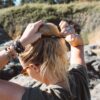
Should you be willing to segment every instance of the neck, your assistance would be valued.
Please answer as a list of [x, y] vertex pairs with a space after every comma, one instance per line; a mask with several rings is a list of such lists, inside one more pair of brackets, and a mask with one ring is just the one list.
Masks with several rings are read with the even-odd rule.
[[58, 80], [60, 81], [56, 80], [52, 81], [54, 80], [50, 81], [46, 84], [49, 85], [57, 85], [62, 87], [67, 90], [67, 84], [65, 80]]
[[47, 77], [49, 78], [45, 78], [44, 83], [48, 85], [58, 85], [64, 88], [68, 87], [67, 86], [67, 84], [65, 80], [63, 78], [62, 80], [60, 79], [53, 78]]

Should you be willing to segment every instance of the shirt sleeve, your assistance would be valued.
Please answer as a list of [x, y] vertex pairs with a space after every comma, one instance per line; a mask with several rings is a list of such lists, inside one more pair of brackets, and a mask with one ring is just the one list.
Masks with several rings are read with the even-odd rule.
[[87, 72], [86, 66], [80, 65], [72, 65], [73, 69], [72, 67], [72, 71], [71, 69], [69, 73], [70, 84], [71, 86], [71, 90], [74, 95], [75, 97], [76, 95], [77, 100], [90, 100], [90, 96], [89, 85], [89, 80]]
[[71, 74], [78, 79], [80, 78], [81, 79], [84, 81], [86, 81], [86, 82], [89, 86], [89, 78], [87, 73], [87, 69], [86, 66], [77, 64], [75, 65], [71, 65], [72, 69], [70, 72], [70, 74]]

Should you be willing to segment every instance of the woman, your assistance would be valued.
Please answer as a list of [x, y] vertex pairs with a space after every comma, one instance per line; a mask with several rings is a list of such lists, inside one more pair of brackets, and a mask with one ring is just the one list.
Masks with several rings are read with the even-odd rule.
[[[37, 81], [31, 88], [27, 88], [11, 83], [3, 81], [0, 82], [0, 96], [2, 99], [3, 100], [90, 100], [90, 97], [88, 85], [88, 80], [87, 76], [85, 63], [84, 61], [83, 44], [82, 40], [79, 35], [74, 34], [75, 32], [73, 27], [69, 28], [69, 24], [67, 22], [63, 21], [60, 24], [61, 32], [65, 34], [61, 34], [56, 26], [57, 25], [55, 25], [51, 23], [46, 23], [41, 26], [38, 30], [38, 32], [42, 34], [41, 38], [34, 42], [30, 45], [25, 47], [27, 48], [26, 49], [20, 57], [20, 61], [22, 65], [27, 71], [30, 76], [41, 82], [39, 85]], [[70, 62], [71, 66], [72, 64], [77, 68], [73, 68], [69, 70], [69, 65], [67, 55], [67, 49], [65, 43], [65, 39], [66, 40], [70, 43], [71, 47], [71, 55]]]

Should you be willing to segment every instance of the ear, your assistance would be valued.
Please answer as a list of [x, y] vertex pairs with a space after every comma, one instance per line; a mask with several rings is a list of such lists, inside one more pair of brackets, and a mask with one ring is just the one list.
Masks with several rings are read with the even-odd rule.
[[29, 64], [29, 68], [34, 71], [38, 73], [39, 71], [40, 73], [40, 69], [38, 65], [37, 67], [35, 64]]

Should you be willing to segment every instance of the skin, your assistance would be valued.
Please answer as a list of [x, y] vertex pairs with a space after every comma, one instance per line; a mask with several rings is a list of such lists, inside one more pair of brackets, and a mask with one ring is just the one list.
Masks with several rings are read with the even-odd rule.
[[[38, 28], [44, 23], [41, 19], [40, 21], [36, 21], [38, 22], [28, 24], [28, 25], [23, 33], [23, 34], [19, 40], [21, 43], [23, 47], [24, 47], [29, 44], [34, 42], [40, 38], [41, 38], [41, 33], [34, 34], [38, 31]], [[8, 63], [9, 61], [7, 55], [5, 55], [5, 51], [0, 51], [0, 67], [2, 67]], [[13, 54], [16, 55], [16, 52], [12, 46], [10, 46], [10, 49]]]
[[[82, 43], [80, 46], [80, 44], [76, 46], [73, 45], [73, 42], [78, 42], [79, 39], [80, 41], [80, 37], [76, 35], [73, 35], [73, 33], [69, 33], [65, 30], [63, 29], [67, 29], [65, 28], [69, 26], [61, 26], [66, 24], [66, 22], [64, 21], [60, 23], [60, 27], [64, 27], [62, 28], [61, 29], [61, 33], [63, 30], [64, 35], [66, 35], [66, 39], [65, 37], [66, 41], [68, 41], [70, 43], [71, 47], [71, 53], [70, 64], [80, 64], [85, 65], [84, 58], [83, 47]], [[21, 100], [23, 93], [24, 95], [25, 89], [25, 88], [16, 84], [0, 80], [0, 98], [2, 98], [2, 100]], [[51, 79], [49, 78], [49, 74], [47, 77], [46, 75], [43, 81], [42, 78], [40, 74], [40, 69], [39, 65], [38, 67], [33, 64], [34, 63], [27, 64], [23, 63], [23, 62], [20, 58], [20, 61], [23, 67], [24, 65], [25, 67], [28, 66], [28, 70], [27, 70], [29, 74], [29, 75], [38, 80], [47, 84], [54, 84], [58, 82], [60, 80], [54, 80], [53, 78]], [[40, 35], [36, 36], [34, 32], [38, 31], [36, 29], [36, 28], [37, 27], [41, 25], [42, 22], [39, 23], [41, 24], [36, 25], [38, 24], [32, 25], [32, 26], [30, 25], [27, 27], [23, 35], [20, 40], [23, 46], [24, 46], [35, 41], [36, 40], [42, 36]], [[1, 52], [0, 55], [0, 60], [2, 61], [7, 59]], [[61, 84], [57, 84], [59, 85], [63, 87], [64, 87], [63, 83]], [[6, 63], [5, 61], [4, 65]], [[37, 26], [35, 27], [35, 25]], [[70, 38], [67, 38], [68, 37]]]
[[68, 28], [68, 23], [65, 21], [61, 21], [59, 25], [61, 29], [62, 34], [63, 34], [67, 37], [65, 39], [68, 43], [69, 41], [69, 43], [71, 47], [71, 53], [70, 64], [78, 64], [85, 65], [84, 56], [83, 40], [82, 39], [79, 35], [75, 34], [75, 32], [74, 27], [70, 33], [65, 29]]

